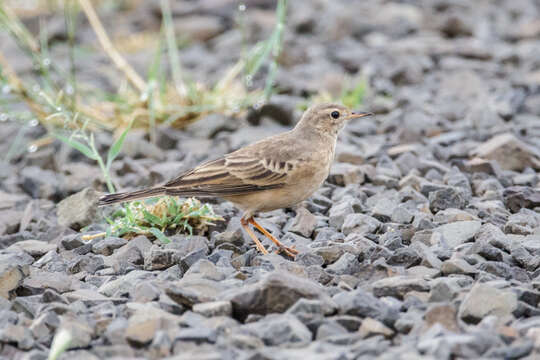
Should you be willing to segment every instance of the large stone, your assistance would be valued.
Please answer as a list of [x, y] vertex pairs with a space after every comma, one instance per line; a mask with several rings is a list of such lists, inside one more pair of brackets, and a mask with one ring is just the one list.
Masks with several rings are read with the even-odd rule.
[[60, 190], [62, 179], [60, 175], [50, 170], [43, 169], [37, 166], [27, 166], [22, 168], [20, 175], [20, 185], [28, 194], [34, 198], [47, 199], [52, 199], [60, 195]]
[[72, 290], [77, 281], [74, 277], [67, 274], [63, 272], [53, 272], [45, 271], [40, 269], [36, 269], [32, 267], [30, 272], [30, 276], [24, 279], [23, 285], [27, 288], [32, 289], [37, 289], [34, 291], [41, 291], [47, 289], [52, 289], [59, 293], [63, 293]]
[[514, 186], [505, 189], [503, 195], [506, 206], [514, 213], [518, 212], [521, 208], [527, 208], [532, 209], [536, 207], [540, 207], [540, 189], [535, 189], [530, 187], [520, 186]]
[[193, 279], [186, 278], [169, 284], [166, 290], [167, 295], [177, 303], [191, 308], [195, 304], [214, 301], [218, 300], [218, 296], [225, 288], [217, 281], [198, 278]]
[[441, 237], [441, 241], [445, 242], [451, 249], [453, 249], [462, 244], [472, 239], [481, 227], [481, 221], [474, 220], [472, 221], [463, 221], [446, 224], [440, 226], [434, 229], [434, 233], [435, 232], [439, 233]]
[[133, 315], [129, 318], [124, 334], [126, 340], [134, 345], [139, 346], [145, 345], [151, 342], [158, 330], [163, 330], [175, 328], [177, 327], [180, 321], [180, 317], [172, 314], [148, 304], [131, 303], [127, 305], [130, 310], [134, 311]]
[[153, 245], [150, 249], [144, 256], [144, 268], [147, 270], [161, 270], [166, 269], [174, 265], [179, 264], [182, 257], [181, 252], [175, 249], [169, 249], [163, 248], [157, 245]]
[[250, 334], [252, 334], [259, 338], [268, 346], [299, 346], [306, 345], [312, 340], [312, 335], [308, 328], [294, 316], [289, 314], [271, 314], [254, 323], [252, 323], [242, 326], [241, 330]]
[[471, 154], [481, 158], [497, 161], [503, 170], [508, 170], [522, 171], [527, 167], [540, 168], [540, 154], [537, 150], [520, 140], [510, 133], [506, 133], [495, 136], [475, 149]]
[[7, 299], [9, 299], [11, 292], [19, 287], [29, 272], [29, 265], [33, 263], [33, 258], [29, 255], [23, 252], [18, 253], [2, 254], [0, 256], [0, 297]]
[[368, 317], [363, 320], [359, 330], [360, 335], [364, 338], [368, 337], [373, 336], [381, 335], [385, 337], [391, 337], [394, 333], [394, 331], [379, 321]]
[[452, 208], [463, 209], [467, 203], [467, 200], [462, 189], [455, 187], [448, 187], [446, 188], [430, 192], [429, 195], [430, 208], [432, 212], [436, 213], [441, 210]]
[[232, 316], [232, 305], [230, 301], [213, 301], [211, 302], [200, 303], [193, 305], [193, 312], [200, 314], [207, 317], [220, 316]]
[[365, 176], [360, 166], [346, 163], [334, 163], [331, 168], [329, 175], [328, 180], [331, 183], [339, 186], [343, 186], [351, 184], [361, 184], [365, 181]]
[[342, 231], [344, 235], [348, 235], [351, 233], [357, 233], [363, 235], [370, 233], [374, 233], [381, 225], [381, 222], [374, 218], [370, 216], [363, 214], [357, 213], [347, 215], [344, 222], [342, 227]]
[[289, 229], [289, 231], [305, 237], [310, 238], [317, 224], [317, 218], [308, 210], [304, 208], [299, 208], [291, 226]]
[[398, 315], [397, 309], [391, 307], [386, 303], [367, 292], [361, 289], [357, 289], [349, 292], [342, 292], [335, 295], [332, 298], [337, 305], [339, 314], [350, 315], [360, 317], [371, 317], [376, 319], [391, 327], [397, 319]]
[[66, 198], [59, 203], [57, 208], [58, 224], [69, 227], [75, 230], [79, 230], [84, 227], [92, 223], [98, 216], [98, 205], [99, 195], [93, 188], [86, 188], [80, 192], [72, 195]]
[[34, 240], [24, 240], [16, 243], [10, 246], [6, 251], [23, 251], [36, 258], [38, 258], [44, 255], [48, 252], [52, 250], [56, 250], [58, 245], [49, 243], [44, 241]]
[[226, 295], [225, 298], [231, 301], [233, 306], [233, 311], [236, 317], [243, 318], [250, 314], [259, 314], [263, 315], [271, 313], [281, 313], [285, 311], [296, 302], [299, 298], [318, 299], [325, 301], [330, 301], [329, 297], [324, 293], [323, 289], [318, 283], [280, 271], [276, 271], [267, 275], [257, 283], [234, 290]]
[[457, 323], [456, 314], [456, 310], [453, 305], [442, 304], [438, 304], [430, 307], [426, 312], [424, 316], [424, 326], [428, 328], [437, 323], [441, 324], [444, 327], [450, 331], [455, 332], [459, 332], [459, 328]]
[[477, 283], [471, 289], [465, 297], [460, 307], [459, 312], [460, 318], [469, 323], [477, 323], [487, 316], [494, 314], [497, 318], [500, 325], [512, 318], [512, 313], [516, 310], [518, 305], [517, 296], [513, 291], [500, 289], [491, 286], [487, 284]]
[[430, 290], [429, 284], [424, 279], [402, 276], [395, 276], [382, 279], [377, 281], [372, 284], [373, 290], [373, 294], [378, 297], [389, 296], [395, 297], [401, 299], [408, 293], [412, 291], [426, 292]]

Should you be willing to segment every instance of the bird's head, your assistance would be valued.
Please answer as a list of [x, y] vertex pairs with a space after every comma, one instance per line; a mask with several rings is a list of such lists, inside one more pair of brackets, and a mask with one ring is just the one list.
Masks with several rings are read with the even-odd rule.
[[321, 133], [336, 136], [348, 120], [374, 115], [372, 113], [366, 112], [355, 112], [342, 105], [329, 103], [315, 105], [306, 110], [297, 126], [297, 128], [307, 127]]

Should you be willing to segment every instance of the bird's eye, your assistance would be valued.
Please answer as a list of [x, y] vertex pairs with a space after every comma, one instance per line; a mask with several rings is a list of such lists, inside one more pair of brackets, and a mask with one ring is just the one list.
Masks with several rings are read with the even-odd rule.
[[338, 111], [333, 111], [331, 114], [331, 116], [335, 119], [339, 118], [340, 114]]

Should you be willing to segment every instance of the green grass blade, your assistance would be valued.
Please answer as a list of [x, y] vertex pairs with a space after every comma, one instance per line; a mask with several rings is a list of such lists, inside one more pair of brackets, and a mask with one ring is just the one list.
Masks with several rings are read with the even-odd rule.
[[157, 216], [152, 214], [146, 210], [142, 209], [144, 219], [150, 224], [153, 225], [162, 226], [163, 224], [163, 223], [162, 219]]
[[121, 150], [125, 139], [132, 126], [133, 121], [131, 121], [128, 126], [122, 133], [120, 136], [109, 149], [107, 157], [107, 164], [106, 168], [109, 169], [112, 163], [116, 157], [117, 157]]
[[171, 241], [163, 232], [156, 228], [150, 228], [149, 231], [152, 235], [154, 235], [157, 239], [166, 244], [171, 242]]
[[62, 135], [53, 133], [53, 136], [70, 146], [79, 151], [83, 154], [90, 159], [95, 160], [99, 159], [98, 158], [97, 154], [93, 152], [91, 148], [88, 146], [78, 141], [71, 138], [66, 137]]

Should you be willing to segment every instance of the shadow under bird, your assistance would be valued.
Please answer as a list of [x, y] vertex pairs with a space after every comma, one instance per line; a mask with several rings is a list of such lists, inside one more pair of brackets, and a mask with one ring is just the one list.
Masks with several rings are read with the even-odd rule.
[[322, 104], [311, 107], [306, 111], [294, 129], [259, 141], [217, 159], [202, 164], [182, 174], [163, 185], [131, 192], [110, 194], [100, 198], [99, 205], [107, 205], [132, 200], [165, 195], [176, 196], [219, 197], [231, 202], [244, 211], [241, 221], [241, 225], [253, 240], [258, 250], [264, 254], [268, 252], [248, 225], [251, 224], [277, 245], [280, 250], [293, 258], [299, 251], [284, 245], [254, 220], [253, 216], [258, 213], [292, 206], [306, 199], [318, 189], [328, 176], [334, 156], [338, 134], [348, 120], [373, 115], [366, 112], [354, 112], [341, 105], [335, 104]]

